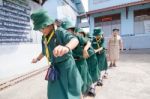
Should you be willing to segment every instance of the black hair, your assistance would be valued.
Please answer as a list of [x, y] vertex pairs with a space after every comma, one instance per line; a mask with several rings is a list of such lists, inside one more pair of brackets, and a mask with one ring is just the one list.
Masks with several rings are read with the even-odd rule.
[[115, 31], [119, 31], [119, 29], [115, 29], [117, 28], [113, 29], [113, 33]]
[[80, 32], [78, 33], [83, 34], [84, 37], [86, 37], [86, 36], [85, 32]]
[[73, 28], [68, 28], [70, 29], [74, 32], [75, 32], [75, 28], [71, 27]]
[[62, 23], [62, 21], [58, 19], [56, 19], [55, 22], [58, 27], [60, 27]]

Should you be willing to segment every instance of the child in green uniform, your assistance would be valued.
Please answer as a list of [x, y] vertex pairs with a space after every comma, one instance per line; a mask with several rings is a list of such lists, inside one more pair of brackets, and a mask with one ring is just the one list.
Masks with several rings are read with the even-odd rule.
[[80, 99], [81, 97], [81, 91], [82, 83], [83, 85], [82, 79], [77, 68], [74, 60], [72, 56], [71, 50], [75, 48], [78, 44], [79, 43], [78, 39], [68, 33], [68, 32], [61, 28], [57, 28], [55, 24], [54, 25], [54, 20], [53, 20], [48, 16], [46, 11], [41, 10], [37, 12], [32, 14], [31, 17], [31, 18], [33, 21], [34, 26], [34, 30], [38, 30], [42, 32], [43, 35], [42, 40], [42, 52], [36, 60], [40, 60], [43, 56], [46, 56], [48, 60], [48, 64], [50, 60], [52, 65], [52, 68], [48, 70], [50, 70], [48, 78], [48, 99]]
[[[98, 67], [98, 63], [96, 55], [92, 46], [91, 47], [91, 43], [90, 42], [90, 47], [86, 53], [90, 54], [89, 55], [88, 59], [87, 57], [87, 62], [89, 70], [89, 72], [92, 78], [93, 84], [92, 83], [91, 88], [89, 94], [93, 95], [94, 97], [96, 93], [95, 92], [95, 87], [96, 83], [98, 86], [100, 82], [99, 83], [100, 72]], [[88, 35], [86, 34], [83, 30], [79, 32], [83, 37], [89, 40], [86, 36]]]
[[[99, 66], [100, 72], [101, 70], [101, 75], [100, 80], [102, 85], [102, 81], [104, 77], [105, 79], [107, 76], [107, 71], [108, 67], [106, 55], [105, 51], [104, 42], [104, 38], [102, 30], [100, 28], [96, 28], [95, 27], [94, 32], [93, 34], [94, 38], [92, 42], [92, 45], [95, 50], [96, 55], [98, 60]], [[103, 72], [104, 70], [104, 74]]]
[[83, 55], [86, 50], [89, 50], [87, 49], [91, 46], [88, 46], [88, 41], [85, 40], [87, 39], [85, 39], [80, 35], [76, 33], [78, 32], [74, 30], [76, 30], [74, 25], [68, 20], [67, 20], [62, 23], [62, 27], [67, 30], [67, 31], [71, 33], [78, 38], [79, 42], [78, 46], [73, 50], [73, 56], [75, 60], [77, 66], [82, 78], [84, 83], [82, 87], [82, 93], [85, 94], [88, 90], [91, 84], [92, 84], [92, 80], [90, 75], [88, 71], [88, 68], [87, 63], [85, 58], [89, 57], [87, 56], [89, 55]]

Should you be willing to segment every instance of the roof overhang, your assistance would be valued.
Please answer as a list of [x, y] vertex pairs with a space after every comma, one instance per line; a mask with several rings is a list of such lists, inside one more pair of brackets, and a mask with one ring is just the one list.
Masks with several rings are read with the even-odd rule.
[[111, 7], [100, 9], [87, 12], [83, 14], [80, 14], [79, 17], [88, 16], [92, 14], [103, 12], [114, 10], [122, 8], [130, 7], [131, 6], [140, 5], [148, 3], [150, 3], [150, 0], [143, 0], [141, 1], [140, 1], [129, 3], [124, 4]]

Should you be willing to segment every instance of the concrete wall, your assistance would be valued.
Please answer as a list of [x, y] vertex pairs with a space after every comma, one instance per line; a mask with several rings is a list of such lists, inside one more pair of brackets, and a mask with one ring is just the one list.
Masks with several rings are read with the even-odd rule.
[[23, 74], [30, 71], [40, 68], [47, 65], [46, 59], [45, 58], [36, 64], [32, 64], [31, 62], [34, 57], [38, 57], [37, 56], [41, 51], [41, 44], [22, 44], [20, 45], [1, 45], [0, 48], [0, 80], [8, 78], [14, 76], [18, 74]]
[[141, 0], [89, 0], [89, 11], [99, 9], [110, 7], [123, 4], [134, 2], [139, 1], [143, 1]]
[[[126, 17], [126, 10], [125, 8], [121, 9], [117, 9], [117, 10], [110, 11], [99, 13], [94, 14], [90, 16], [90, 33], [92, 33], [94, 28], [94, 18], [100, 16], [115, 14], [120, 13], [121, 15], [121, 29], [120, 33], [123, 39], [124, 43], [124, 47], [127, 49], [135, 49], [146, 48], [150, 48], [150, 34], [135, 34], [134, 31], [134, 11], [136, 10], [148, 8], [150, 7], [150, 4], [145, 4], [143, 5], [133, 6], [128, 8], [128, 17]], [[107, 45], [107, 40], [106, 43]]]
[[[31, 33], [30, 33], [33, 39], [33, 42], [24, 44], [12, 44], [0, 45], [0, 80], [6, 79], [19, 74], [23, 74], [31, 71], [42, 67], [47, 65], [46, 59], [45, 58], [40, 62], [36, 64], [31, 64], [32, 59], [38, 55], [41, 51], [41, 33], [32, 30]], [[41, 8], [41, 6], [31, 1], [30, 0], [29, 7], [31, 7], [31, 13], [35, 11], [36, 10]]]

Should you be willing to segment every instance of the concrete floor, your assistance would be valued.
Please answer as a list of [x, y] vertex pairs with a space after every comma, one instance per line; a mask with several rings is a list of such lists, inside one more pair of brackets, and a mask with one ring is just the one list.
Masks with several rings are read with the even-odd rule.
[[[89, 97], [83, 98], [86, 99], [150, 99], [150, 49], [146, 49], [148, 50], [140, 50], [124, 51], [121, 55], [120, 61], [118, 62], [118, 66], [114, 68], [108, 70], [109, 74], [109, 75], [108, 79], [104, 80], [104, 86], [102, 87], [98, 87], [96, 88], [97, 94], [95, 98]], [[47, 86], [47, 82], [44, 80], [45, 72], [42, 73], [31, 78], [13, 86], [0, 92], [0, 99], [47, 99], [46, 95], [47, 91], [46, 92]]]

